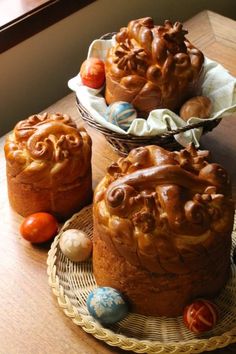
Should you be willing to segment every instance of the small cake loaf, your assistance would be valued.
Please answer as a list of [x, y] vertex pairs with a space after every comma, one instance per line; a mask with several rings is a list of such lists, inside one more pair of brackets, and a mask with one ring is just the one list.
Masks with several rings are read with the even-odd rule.
[[133, 149], [126, 158], [121, 158], [109, 167], [106, 175], [95, 190], [93, 211], [94, 219], [93, 271], [98, 285], [113, 287], [125, 294], [131, 302], [134, 311], [145, 315], [174, 316], [180, 315], [187, 304], [200, 297], [209, 298], [216, 296], [224, 286], [229, 276], [230, 264], [231, 236], [234, 214], [234, 206], [231, 196], [229, 179], [225, 170], [219, 164], [208, 162], [208, 151], [196, 151], [195, 146], [191, 145], [179, 152], [169, 152], [157, 146], [150, 146]]
[[69, 116], [60, 114], [52, 114], [46, 113], [41, 115], [34, 115], [25, 120], [18, 122], [14, 129], [13, 133], [8, 136], [5, 145], [5, 154], [7, 169], [8, 193], [10, 203], [13, 209], [23, 216], [26, 216], [36, 212], [43, 211], [51, 213], [57, 217], [63, 219], [68, 217], [90, 202], [92, 198], [91, 165], [91, 139], [87, 133], [83, 128], [78, 129]]
[[165, 21], [164, 26], [155, 26], [151, 17], [147, 17], [135, 20], [129, 22], [128, 26], [120, 29], [116, 36], [116, 43], [109, 51], [105, 62], [106, 82], [106, 86], [105, 97], [108, 104], [118, 101], [124, 101], [132, 103], [135, 109], [139, 112], [141, 116], [147, 116], [151, 110], [159, 108], [167, 108], [174, 111], [179, 110], [182, 104], [191, 97], [201, 93], [201, 75], [204, 59], [202, 52], [195, 47], [187, 40], [185, 36], [188, 32], [184, 30], [182, 24], [178, 22], [173, 24], [169, 21]]

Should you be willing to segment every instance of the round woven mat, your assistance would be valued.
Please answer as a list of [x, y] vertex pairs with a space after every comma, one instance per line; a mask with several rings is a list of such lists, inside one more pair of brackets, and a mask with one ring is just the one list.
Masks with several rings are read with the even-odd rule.
[[[176, 318], [154, 317], [150, 317], [131, 313], [124, 319], [108, 328], [104, 327], [90, 316], [87, 310], [86, 301], [88, 294], [97, 286], [93, 276], [91, 259], [85, 262], [77, 263], [71, 261], [62, 254], [59, 245], [59, 240], [62, 232], [68, 229], [75, 228], [83, 230], [92, 238], [92, 209], [89, 205], [66, 222], [52, 244], [47, 259], [48, 269], [49, 283], [57, 298], [59, 305], [63, 309], [65, 314], [70, 317], [75, 324], [80, 326], [87, 332], [110, 345], [119, 347], [125, 350], [129, 350], [139, 353], [169, 353], [173, 354], [182, 353], [199, 353], [226, 346], [236, 341], [236, 268], [232, 258], [231, 275], [226, 287], [216, 300], [220, 313], [220, 320], [215, 328], [211, 331], [199, 336], [192, 333], [185, 328], [181, 316]], [[236, 245], [236, 216], [235, 218], [232, 251]]]

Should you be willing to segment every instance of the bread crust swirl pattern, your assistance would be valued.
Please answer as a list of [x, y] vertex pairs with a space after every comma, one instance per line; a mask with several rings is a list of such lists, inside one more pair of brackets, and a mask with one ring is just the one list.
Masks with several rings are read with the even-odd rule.
[[24, 182], [39, 182], [41, 186], [45, 183], [47, 187], [50, 183], [49, 175], [53, 184], [68, 183], [77, 177], [83, 177], [90, 167], [90, 153], [91, 140], [84, 129], [77, 129], [75, 124], [68, 115], [54, 114], [45, 113], [41, 115], [34, 115], [25, 120], [21, 121], [15, 126], [14, 133], [8, 137], [5, 147], [5, 152], [9, 170], [12, 176]]
[[161, 148], [156, 146], [141, 147], [134, 150], [125, 158], [120, 159], [108, 169], [108, 173], [97, 188], [94, 203], [94, 212], [99, 225], [103, 228], [103, 237], [112, 242], [113, 248], [130, 263], [143, 268], [151, 272], [161, 273], [168, 272], [177, 274], [188, 273], [200, 265], [195, 261], [198, 254], [202, 262], [208, 262], [207, 255], [220, 244], [220, 239], [227, 244], [230, 249], [234, 210], [234, 206], [230, 196], [230, 183], [226, 171], [218, 164], [208, 162], [208, 151], [197, 151], [193, 145], [179, 152], [168, 152]]
[[116, 43], [110, 50], [107, 57], [105, 65], [106, 69], [106, 91], [105, 96], [108, 104], [118, 101], [124, 101], [131, 102], [134, 106], [143, 116], [147, 116], [150, 111], [157, 108], [166, 108], [176, 111], [189, 98], [200, 92], [200, 80], [204, 59], [202, 52], [189, 42], [185, 36], [188, 32], [184, 29], [182, 24], [178, 22], [172, 23], [166, 20], [163, 26], [156, 26], [151, 17], [146, 17], [141, 19], [130, 21], [127, 27], [122, 27], [116, 36]]
[[39, 211], [46, 211], [52, 213], [57, 217], [64, 220], [80, 209], [85, 205], [91, 202], [92, 194], [91, 153], [91, 139], [84, 128], [77, 128], [76, 125], [68, 115], [57, 113], [45, 113], [30, 116], [30, 117], [17, 123], [12, 133], [7, 137], [5, 145], [5, 153], [7, 169], [8, 195], [10, 203], [14, 210], [23, 216], [26, 216]]

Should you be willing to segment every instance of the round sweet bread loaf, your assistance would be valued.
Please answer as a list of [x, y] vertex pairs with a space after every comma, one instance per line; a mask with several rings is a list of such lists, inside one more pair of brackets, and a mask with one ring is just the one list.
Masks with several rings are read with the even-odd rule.
[[8, 193], [10, 203], [14, 210], [23, 216], [26, 216], [39, 211], [45, 211], [53, 214], [59, 218], [64, 219], [70, 216], [85, 205], [91, 202], [92, 196], [91, 159], [91, 139], [84, 128], [78, 129], [75, 124], [68, 115], [47, 113], [32, 116], [17, 123], [12, 133], [7, 137], [5, 145], [5, 154], [7, 171]]
[[225, 170], [218, 164], [208, 162], [208, 151], [198, 151], [191, 145], [179, 152], [169, 152], [157, 146], [140, 147], [131, 151], [127, 157], [121, 158], [109, 167], [107, 173], [95, 190], [93, 211], [94, 221], [93, 271], [98, 285], [116, 288], [130, 299], [134, 311], [145, 315], [174, 316], [180, 315], [187, 304], [198, 297], [215, 297], [224, 286], [229, 276], [230, 262], [231, 236], [234, 214], [234, 206], [231, 197], [229, 178]]
[[109, 51], [105, 62], [106, 82], [105, 98], [108, 104], [118, 101], [126, 101], [132, 103], [134, 107], [138, 110], [141, 116], [146, 117], [150, 111], [159, 108], [166, 108], [177, 112], [183, 103], [191, 97], [201, 93], [201, 75], [204, 59], [202, 52], [189, 42], [185, 36], [188, 32], [184, 30], [182, 24], [178, 22], [173, 24], [169, 21], [165, 21], [164, 26], [156, 26], [150, 17], [134, 20], [129, 22], [128, 26], [120, 29], [116, 36], [116, 43]]

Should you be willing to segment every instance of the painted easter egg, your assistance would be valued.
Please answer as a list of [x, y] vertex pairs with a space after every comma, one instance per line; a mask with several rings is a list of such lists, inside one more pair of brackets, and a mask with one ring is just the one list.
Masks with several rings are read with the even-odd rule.
[[58, 230], [58, 223], [54, 216], [48, 213], [44, 212], [38, 212], [30, 215], [26, 217], [20, 226], [20, 233], [24, 239], [32, 243], [41, 243], [46, 242], [52, 239], [56, 234]]
[[97, 89], [103, 86], [103, 85], [105, 81], [105, 71], [104, 62], [100, 59], [91, 57], [91, 58], [86, 59], [82, 64], [80, 70], [80, 75], [83, 85], [87, 86], [91, 88]]
[[60, 248], [63, 254], [71, 260], [71, 261], [78, 262], [87, 260], [91, 254], [92, 248], [92, 242], [83, 231], [75, 229], [68, 229], [62, 233], [59, 243]]
[[125, 130], [128, 130], [133, 120], [137, 118], [137, 113], [133, 106], [130, 103], [122, 101], [118, 101], [109, 105], [107, 111], [106, 117], [109, 122], [116, 125]]
[[184, 310], [183, 319], [184, 323], [189, 330], [197, 334], [205, 332], [211, 330], [216, 324], [218, 320], [218, 311], [216, 305], [212, 302], [208, 300], [200, 299], [198, 300], [197, 300], [191, 304], [186, 306]]
[[100, 322], [104, 324], [112, 324], [118, 322], [126, 316], [128, 312], [128, 305], [119, 291], [113, 288], [109, 287], [98, 287], [92, 291], [89, 295], [87, 299], [87, 307], [90, 314], [96, 319]]

